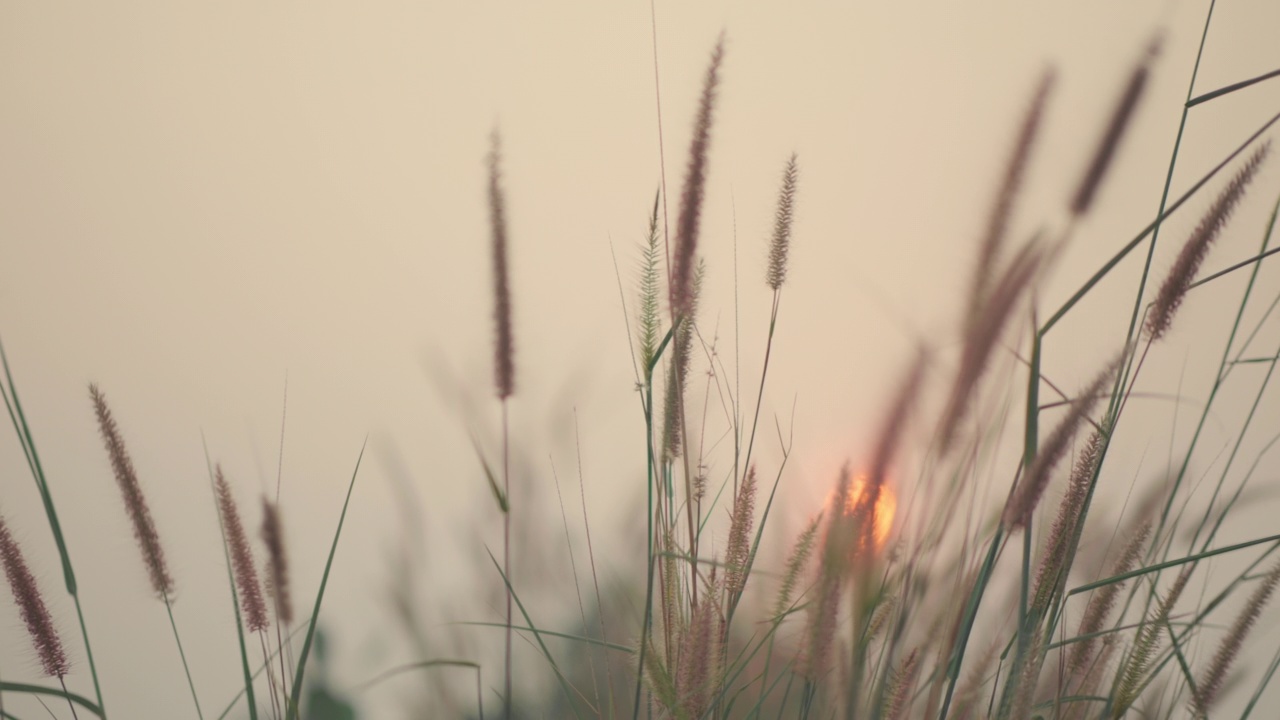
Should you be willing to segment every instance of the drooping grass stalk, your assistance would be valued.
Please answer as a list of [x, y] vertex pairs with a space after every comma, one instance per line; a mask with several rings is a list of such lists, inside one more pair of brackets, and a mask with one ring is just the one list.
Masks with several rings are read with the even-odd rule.
[[0, 395], [3, 399], [15, 432], [23, 449], [25, 458], [41, 497], [44, 509], [62, 564], [65, 588], [74, 602], [95, 691], [99, 716], [106, 719], [106, 712], [95, 662], [85, 621], [73, 567], [45, 474], [26, 418], [21, 403], [2, 342], [0, 342], [0, 359], [5, 375], [5, 382], [0, 384]]

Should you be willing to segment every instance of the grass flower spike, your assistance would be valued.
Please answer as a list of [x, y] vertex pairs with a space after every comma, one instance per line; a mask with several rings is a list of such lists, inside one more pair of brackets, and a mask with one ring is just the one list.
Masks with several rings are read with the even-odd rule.
[[220, 464], [215, 469], [215, 481], [220, 512], [230, 550], [236, 583], [246, 626], [252, 633], [264, 630], [268, 625], [266, 608], [258, 575], [238, 509], [229, 484], [224, 476]]
[[61, 678], [70, 672], [70, 664], [59, 635], [39, 589], [19, 546], [4, 521], [0, 517], [0, 559], [22, 620], [26, 626], [41, 665], [42, 671], [48, 676]]
[[90, 384], [89, 389], [100, 431], [128, 514], [154, 591], [160, 597], [171, 597], [174, 592], [174, 582], [167, 565], [163, 548], [152, 516], [117, 424], [103, 394], [96, 384]]

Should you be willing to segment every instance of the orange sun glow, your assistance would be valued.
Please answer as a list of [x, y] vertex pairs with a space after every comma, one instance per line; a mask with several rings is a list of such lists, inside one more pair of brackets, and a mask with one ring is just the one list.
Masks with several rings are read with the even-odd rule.
[[[874, 538], [877, 550], [883, 547], [892, 529], [897, 503], [896, 496], [890, 484], [886, 482], [882, 486], [874, 508]], [[866, 475], [859, 474], [852, 479], [849, 488], [849, 493], [846, 503], [845, 512], [850, 513], [854, 512], [862, 497], [866, 483]]]

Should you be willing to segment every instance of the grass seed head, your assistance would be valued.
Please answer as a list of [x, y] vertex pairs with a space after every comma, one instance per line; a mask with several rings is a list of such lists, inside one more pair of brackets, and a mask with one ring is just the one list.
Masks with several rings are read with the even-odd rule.
[[1210, 248], [1227, 224], [1261, 165], [1269, 154], [1270, 141], [1260, 145], [1222, 191], [1195, 227], [1161, 286], [1144, 325], [1145, 334], [1153, 343], [1163, 337], [1169, 329], [1173, 319]]
[[1229, 669], [1242, 648], [1245, 638], [1256, 623], [1280, 581], [1280, 561], [1272, 568], [1253, 591], [1240, 614], [1236, 617], [1208, 667], [1201, 676], [1192, 697], [1191, 708], [1197, 718], [1208, 716], [1208, 712], [1222, 690]]
[[692, 302], [692, 285], [708, 165], [708, 156], [715, 98], [718, 87], [720, 67], [724, 52], [724, 39], [723, 34], [717, 41], [705, 76], [689, 152], [689, 157], [684, 180], [676, 229], [676, 246], [671, 283], [673, 314], [679, 316], [689, 314]]
[[1158, 37], [1149, 44], [1145, 54], [1132, 71], [1127, 84], [1114, 110], [1104, 133], [1093, 155], [1087, 170], [1078, 187], [1070, 207], [1072, 214], [1077, 217], [1085, 215], [1090, 208], [1108, 169], [1112, 164], [1124, 134], [1131, 122], [1148, 81], [1153, 63], [1159, 54], [1162, 40]]
[[1056, 74], [1052, 68], [1047, 68], [1042, 74], [1031, 102], [1020, 126], [1013, 150], [1005, 169], [979, 250], [971, 286], [966, 323], [972, 323], [985, 303], [992, 275], [1007, 233], [1007, 229], [1015, 202], [1022, 184], [1042, 121], [1049, 96], [1055, 84]]
[[783, 172], [783, 178], [775, 214], [775, 224], [770, 246], [768, 268], [766, 272], [766, 280], [769, 287], [776, 291], [785, 283], [794, 214], [794, 206], [798, 173], [797, 155], [792, 153]]
[[283, 531], [278, 505], [263, 497], [263, 517], [261, 529], [261, 537], [267, 550], [267, 568], [268, 588], [273, 599], [279, 624], [287, 628], [293, 623], [293, 609], [289, 581], [288, 559], [285, 551]]
[[70, 672], [70, 664], [59, 635], [36, 581], [27, 564], [20, 547], [10, 532], [4, 520], [0, 517], [0, 559], [21, 618], [27, 629], [44, 673], [51, 677], [62, 677]]
[[508, 244], [505, 200], [501, 184], [501, 156], [500, 137], [495, 130], [491, 138], [491, 148], [488, 158], [488, 196], [490, 216], [494, 301], [495, 335], [495, 379], [496, 393], [499, 399], [505, 399], [514, 393], [514, 343], [513, 338], [511, 296], [508, 261]]
[[261, 586], [250, 548], [236, 502], [219, 464], [215, 471], [215, 481], [221, 517], [231, 556], [233, 571], [246, 627], [253, 632], [264, 630], [268, 625], [267, 613]]
[[174, 582], [167, 565], [164, 551], [151, 513], [117, 424], [102, 393], [96, 384], [90, 384], [89, 389], [100, 431], [128, 515], [132, 523], [134, 537], [138, 544], [153, 590], [158, 597], [169, 598], [174, 594]]

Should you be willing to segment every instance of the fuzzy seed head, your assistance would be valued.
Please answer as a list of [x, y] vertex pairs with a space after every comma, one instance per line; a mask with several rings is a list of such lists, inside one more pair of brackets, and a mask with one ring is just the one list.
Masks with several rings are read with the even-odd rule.
[[1269, 154], [1270, 141], [1262, 144], [1246, 162], [1218, 196], [1194, 229], [1161, 286], [1144, 325], [1145, 334], [1153, 342], [1163, 337], [1169, 329], [1173, 319], [1210, 248], [1226, 226], [1260, 167]]
[[215, 482], [220, 512], [227, 543], [230, 551], [233, 571], [246, 627], [252, 632], [264, 630], [269, 624], [261, 586], [250, 548], [235, 499], [219, 464], [215, 472]]
[[1161, 39], [1157, 38], [1149, 45], [1146, 53], [1132, 72], [1128, 82], [1113, 112], [1104, 134], [1095, 151], [1088, 169], [1079, 186], [1071, 204], [1071, 213], [1077, 217], [1085, 215], [1089, 210], [1108, 169], [1112, 164], [1124, 134], [1130, 124], [1149, 78], [1152, 65], [1159, 53]]
[[1056, 467], [1069, 448], [1071, 441], [1094, 407], [1119, 366], [1117, 361], [1110, 364], [1082, 392], [1071, 405], [1067, 415], [1042, 443], [1025, 475], [1019, 482], [1006, 507], [1003, 519], [1004, 524], [1011, 529], [1024, 527], [1035, 509]]
[[1209, 711], [1223, 688], [1228, 671], [1243, 647], [1244, 640], [1258, 620], [1280, 581], [1280, 563], [1276, 563], [1251, 594], [1243, 610], [1236, 618], [1222, 641], [1209, 666], [1200, 678], [1192, 698], [1192, 708], [1197, 717], [1207, 717]]
[[714, 105], [719, 79], [719, 71], [724, 51], [723, 35], [716, 44], [705, 76], [692, 138], [682, 192], [675, 239], [676, 246], [671, 284], [673, 312], [677, 316], [689, 314], [692, 294], [692, 284], [708, 166], [708, 155]]
[[730, 602], [736, 602], [744, 588], [749, 568], [751, 539], [757, 480], [754, 464], [748, 471], [735, 499], [726, 554], [726, 588]]
[[775, 217], [775, 223], [770, 247], [768, 268], [766, 274], [766, 280], [769, 287], [776, 291], [782, 286], [786, 279], [788, 259], [794, 213], [794, 204], [798, 174], [797, 155], [792, 153], [784, 170]]
[[501, 161], [500, 138], [495, 130], [491, 138], [491, 149], [488, 159], [489, 174], [488, 193], [490, 216], [494, 297], [495, 339], [495, 382], [497, 398], [504, 400], [514, 394], [514, 340], [513, 342], [511, 295], [508, 265], [508, 245], [505, 200], [501, 184]]
[[288, 561], [284, 545], [283, 530], [278, 506], [263, 497], [263, 518], [261, 530], [261, 536], [267, 551], [267, 566], [268, 587], [273, 598], [278, 622], [286, 628], [292, 624], [293, 616], [293, 609], [289, 583]]
[[96, 384], [90, 384], [89, 389], [100, 431], [128, 515], [154, 592], [161, 598], [171, 598], [174, 593], [174, 582], [169, 570], [155, 524], [117, 424], [107, 404], [105, 397]]
[[21, 618], [27, 629], [44, 673], [51, 677], [62, 677], [70, 672], [70, 664], [55, 626], [35, 579], [28, 566], [19, 546], [2, 518], [0, 518], [0, 559]]
[[986, 231], [980, 246], [971, 287], [966, 322], [970, 324], [975, 320], [986, 301], [992, 274], [1004, 243], [1015, 202], [1022, 184], [1045, 111], [1048, 98], [1055, 83], [1056, 73], [1050, 68], [1044, 71], [1019, 130], [1013, 151], [1007, 163], [995, 201], [988, 218]]

